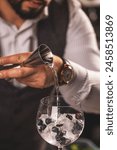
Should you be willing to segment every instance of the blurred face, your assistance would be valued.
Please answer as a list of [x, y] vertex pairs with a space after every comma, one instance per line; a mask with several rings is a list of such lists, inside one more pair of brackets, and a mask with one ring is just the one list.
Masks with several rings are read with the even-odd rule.
[[51, 0], [8, 0], [11, 5], [16, 12], [21, 18], [26, 19], [31, 19], [35, 18], [43, 11], [44, 7], [48, 5], [49, 4]]

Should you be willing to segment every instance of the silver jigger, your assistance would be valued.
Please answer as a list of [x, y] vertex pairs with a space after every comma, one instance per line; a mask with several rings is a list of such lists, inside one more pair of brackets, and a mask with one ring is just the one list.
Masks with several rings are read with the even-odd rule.
[[41, 44], [29, 57], [27, 60], [22, 63], [22, 66], [30, 67], [31, 66], [35, 66], [43, 64], [45, 64], [49, 66], [51, 66], [53, 62], [53, 55], [49, 47], [45, 44]]
[[52, 66], [53, 62], [53, 55], [49, 47], [45, 44], [42, 44], [28, 57], [29, 58], [22, 63], [20, 64], [14, 64], [10, 65], [0, 66], [0, 70], [11, 69], [18, 66], [26, 67], [30, 67], [37, 66], [43, 64], [50, 66]]

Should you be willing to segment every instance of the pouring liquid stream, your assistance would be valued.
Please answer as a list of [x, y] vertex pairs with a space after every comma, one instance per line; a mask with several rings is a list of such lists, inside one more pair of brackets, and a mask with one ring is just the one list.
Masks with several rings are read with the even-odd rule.
[[60, 103], [59, 96], [59, 86], [58, 79], [57, 70], [56, 72], [53, 62], [52, 65], [49, 66], [54, 76], [54, 84], [56, 97], [57, 109], [57, 119], [60, 115], [60, 112], [59, 107]]

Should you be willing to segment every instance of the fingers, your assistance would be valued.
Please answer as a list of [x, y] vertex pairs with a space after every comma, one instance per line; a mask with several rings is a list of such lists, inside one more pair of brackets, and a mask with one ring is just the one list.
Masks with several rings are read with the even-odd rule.
[[22, 68], [15, 68], [6, 70], [0, 71], [0, 79], [13, 78], [20, 78], [28, 76], [34, 73], [34, 68], [20, 67]]
[[[37, 78], [35, 75], [35, 73], [33, 73], [25, 77], [17, 78], [17, 81], [31, 87], [40, 88], [41, 88], [41, 86], [40, 82], [43, 82], [41, 81], [43, 80], [40, 81], [38, 76]], [[38, 79], [38, 80], [37, 81], [37, 79]]]
[[0, 71], [0, 79], [4, 79], [13, 78], [17, 79], [19, 82], [31, 87], [40, 88], [45, 88], [47, 86], [46, 82], [46, 78], [47, 76], [46, 71], [44, 66], [41, 66], [37, 67], [31, 67], [33, 68], [29, 67], [31, 68], [27, 67], [24, 67], [16, 68], [5, 70]]
[[[36, 69], [31, 73], [33, 74], [29, 74], [29, 75], [25, 77], [17, 78], [17, 79], [19, 82], [31, 87], [37, 88], [41, 88], [41, 89], [46, 87], [46, 75], [44, 71], [41, 67], [36, 67]], [[39, 68], [40, 71], [38, 71]]]
[[13, 55], [4, 57], [0, 57], [0, 65], [13, 64], [19, 64], [26, 60], [31, 54], [31, 52], [27, 52], [29, 53], [25, 53], [17, 54]]

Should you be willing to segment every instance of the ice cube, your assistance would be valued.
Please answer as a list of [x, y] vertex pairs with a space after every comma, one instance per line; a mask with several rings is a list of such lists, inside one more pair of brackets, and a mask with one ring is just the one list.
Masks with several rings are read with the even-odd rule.
[[82, 129], [82, 126], [77, 120], [74, 124], [72, 131], [73, 134], [79, 134], [80, 133]]

